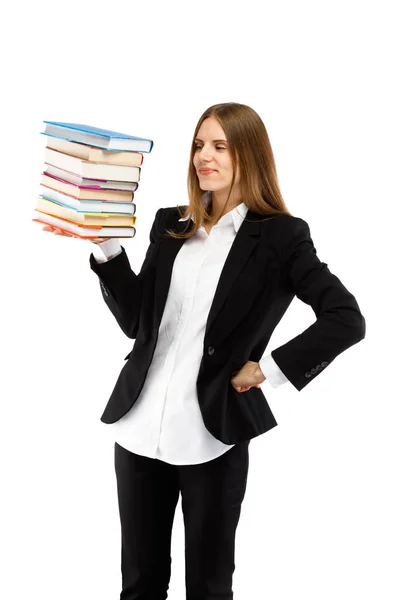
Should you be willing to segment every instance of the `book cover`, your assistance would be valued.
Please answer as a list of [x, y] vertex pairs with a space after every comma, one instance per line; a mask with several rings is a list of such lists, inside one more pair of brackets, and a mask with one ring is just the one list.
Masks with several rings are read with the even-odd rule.
[[84, 143], [105, 149], [122, 151], [127, 150], [142, 152], [151, 152], [153, 145], [153, 140], [88, 125], [63, 122], [48, 121], [44, 120], [46, 126], [45, 131], [40, 134], [58, 137], [74, 142]]

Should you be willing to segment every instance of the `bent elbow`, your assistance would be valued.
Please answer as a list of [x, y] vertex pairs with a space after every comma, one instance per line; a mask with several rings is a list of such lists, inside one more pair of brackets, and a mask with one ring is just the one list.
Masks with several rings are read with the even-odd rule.
[[366, 321], [363, 315], [358, 308], [356, 309], [352, 309], [349, 313], [345, 315], [344, 322], [346, 323], [347, 327], [352, 339], [352, 344], [358, 343], [360, 341], [365, 338], [366, 330]]
[[359, 316], [357, 328], [357, 341], [360, 341], [365, 338], [366, 332], [366, 321], [364, 317], [360, 311]]
[[338, 333], [341, 332], [344, 338], [350, 346], [364, 339], [366, 332], [366, 321], [358, 306], [353, 305], [329, 310], [324, 315], [324, 317], [329, 319]]

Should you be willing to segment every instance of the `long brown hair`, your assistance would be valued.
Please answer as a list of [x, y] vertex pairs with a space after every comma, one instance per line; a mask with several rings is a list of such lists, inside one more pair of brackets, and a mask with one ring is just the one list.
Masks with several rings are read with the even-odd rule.
[[[179, 204], [177, 206], [179, 218], [189, 216], [185, 229], [181, 234], [168, 229], [166, 234], [177, 239], [188, 238], [194, 235], [204, 220], [214, 225], [219, 221], [228, 203], [235, 180], [238, 164], [240, 169], [241, 177], [240, 185], [242, 202], [253, 212], [262, 215], [269, 216], [279, 214], [291, 214], [287, 208], [279, 188], [275, 162], [266, 127], [257, 113], [250, 106], [232, 102], [212, 105], [201, 115], [194, 132], [190, 154], [187, 184], [188, 190], [189, 204], [182, 214]], [[200, 188], [197, 174], [193, 161], [196, 145], [194, 141], [202, 123], [207, 117], [213, 117], [218, 120], [226, 135], [233, 167], [233, 174], [227, 200], [220, 214], [213, 219], [204, 204], [203, 199], [204, 190]], [[189, 218], [194, 215], [195, 223]]]

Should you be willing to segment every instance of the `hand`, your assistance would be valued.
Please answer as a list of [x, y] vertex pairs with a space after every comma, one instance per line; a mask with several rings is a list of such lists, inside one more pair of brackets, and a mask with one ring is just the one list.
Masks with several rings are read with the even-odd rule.
[[231, 380], [231, 382], [236, 391], [241, 392], [248, 391], [252, 387], [259, 387], [262, 382], [266, 380], [266, 378], [262, 372], [259, 366], [258, 362], [251, 361], [247, 361], [246, 363]]
[[79, 237], [58, 227], [50, 225], [47, 225], [42, 228], [43, 231], [56, 233], [54, 234], [56, 235], [60, 235], [70, 237]]
[[56, 233], [54, 234], [56, 235], [60, 235], [70, 237], [72, 237], [85, 240], [85, 239], [89, 239], [89, 241], [90, 241], [97, 244], [107, 240], [111, 239], [110, 237], [104, 238], [83, 238], [74, 234], [70, 232], [68, 232], [58, 227], [50, 225], [46, 225], [46, 226], [42, 228], [43, 231]]
[[97, 244], [101, 243], [110, 239], [112, 238], [110, 237], [106, 237], [108, 238], [88, 238], [90, 242]]

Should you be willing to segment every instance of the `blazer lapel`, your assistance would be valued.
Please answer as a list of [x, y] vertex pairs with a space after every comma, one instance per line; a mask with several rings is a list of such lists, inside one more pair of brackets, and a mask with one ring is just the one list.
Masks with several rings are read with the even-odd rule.
[[[207, 335], [222, 308], [232, 286], [236, 279], [247, 262], [248, 258], [259, 241], [260, 229], [259, 219], [264, 217], [253, 212], [248, 209], [245, 219], [241, 225], [232, 244], [221, 273], [207, 319], [205, 335]], [[186, 240], [184, 239], [164, 238], [161, 243], [157, 267], [155, 285], [155, 304], [156, 318], [155, 323], [160, 323], [168, 293], [174, 261], [178, 252]], [[186, 222], [180, 222], [178, 212], [174, 210], [172, 219], [168, 219], [164, 227], [177, 232], [182, 232]]]

